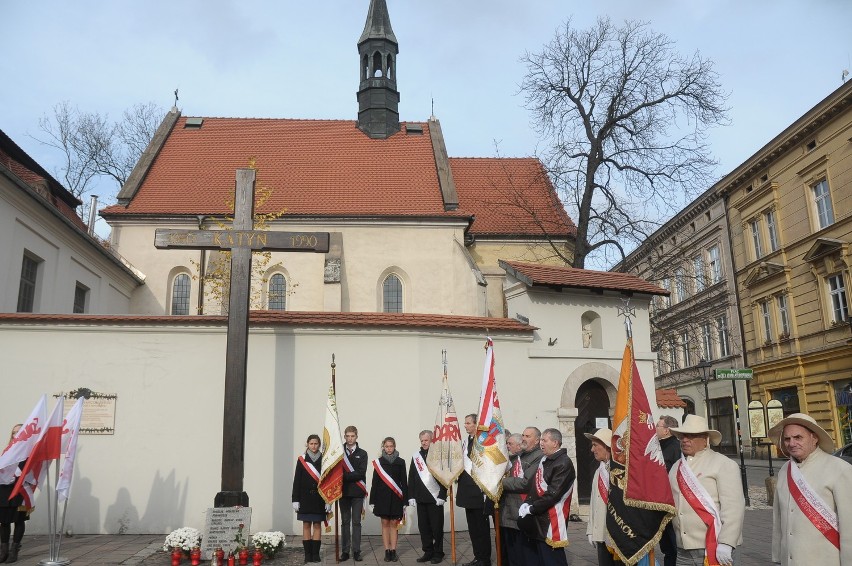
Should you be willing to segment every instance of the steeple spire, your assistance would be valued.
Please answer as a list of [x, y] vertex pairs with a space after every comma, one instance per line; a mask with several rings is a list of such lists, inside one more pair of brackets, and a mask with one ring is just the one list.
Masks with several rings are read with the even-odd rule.
[[371, 0], [364, 29], [358, 43], [360, 73], [360, 82], [357, 98], [359, 104], [358, 119], [358, 128], [372, 138], [387, 138], [400, 130], [398, 106], [400, 98], [396, 85], [396, 69], [398, 46], [390, 21], [386, 0]]

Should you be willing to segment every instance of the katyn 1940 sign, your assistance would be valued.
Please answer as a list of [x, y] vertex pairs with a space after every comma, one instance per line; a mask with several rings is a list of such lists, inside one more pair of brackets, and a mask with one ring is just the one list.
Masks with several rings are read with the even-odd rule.
[[716, 380], [751, 380], [753, 376], [753, 370], [749, 368], [745, 368], [741, 369], [715, 369]]

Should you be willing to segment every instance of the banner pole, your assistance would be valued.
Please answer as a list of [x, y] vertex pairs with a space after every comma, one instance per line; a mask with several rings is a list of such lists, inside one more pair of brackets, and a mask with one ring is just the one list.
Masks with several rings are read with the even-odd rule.
[[497, 566], [502, 566], [502, 559], [500, 519], [499, 507], [495, 503], [494, 513], [495, 535], [495, 543], [497, 558]]
[[451, 560], [454, 565], [456, 562], [456, 534], [454, 516], [454, 496], [453, 489], [452, 484], [448, 491], [449, 495], [450, 511], [451, 542]]

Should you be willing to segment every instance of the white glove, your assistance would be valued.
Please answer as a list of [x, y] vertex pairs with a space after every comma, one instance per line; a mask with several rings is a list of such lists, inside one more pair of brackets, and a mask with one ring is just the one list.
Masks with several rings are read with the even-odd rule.
[[519, 511], [519, 518], [525, 517], [525, 516], [530, 514], [531, 512], [531, 505], [528, 503], [524, 503], [520, 506]]
[[374, 510], [374, 504], [370, 504], [369, 507], [370, 511], [373, 512]]
[[416, 500], [412, 498], [408, 500], [408, 506], [413, 507], [411, 508], [416, 507]]
[[596, 545], [592, 538], [592, 536], [593, 535], [589, 534], [587, 535], [589, 544], [593, 547], [596, 547]]
[[732, 554], [733, 548], [729, 545], [720, 543], [717, 547], [716, 554], [716, 558], [719, 564], [725, 566], [729, 566], [733, 565], [733, 561]]
[[325, 511], [326, 513], [331, 512], [332, 508], [332, 504], [326, 504], [325, 507]]
[[438, 506], [442, 506], [445, 504], [445, 500], [441, 499], [436, 499], [436, 505]]
[[292, 504], [294, 511], [298, 512], [300, 507], [300, 503], [298, 502], [293, 502]]

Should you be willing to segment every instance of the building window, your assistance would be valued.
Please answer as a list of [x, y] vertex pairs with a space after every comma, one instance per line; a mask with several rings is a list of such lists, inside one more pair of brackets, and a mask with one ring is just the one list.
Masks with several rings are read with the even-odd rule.
[[776, 215], [774, 210], [770, 210], [765, 213], [765, 218], [767, 227], [769, 250], [773, 252], [779, 249], [779, 245]]
[[777, 306], [779, 318], [780, 332], [782, 337], [788, 338], [790, 334], [790, 327], [788, 307], [787, 296], [782, 294], [776, 297]]
[[681, 343], [680, 342], [681, 350], [681, 357], [683, 361], [683, 367], [690, 367], [692, 364], [690, 353], [690, 348], [688, 332], [683, 330], [680, 337]]
[[704, 267], [704, 262], [702, 256], [698, 255], [693, 258], [693, 268], [695, 279], [695, 284], [696, 292], [699, 292], [705, 289], [706, 285], [706, 273]]
[[394, 313], [399, 313], [403, 312], [403, 293], [402, 284], [399, 278], [393, 274], [389, 274], [383, 282], [383, 312]]
[[848, 317], [848, 305], [844, 281], [842, 273], [838, 273], [827, 277], [832, 313], [832, 323], [843, 323], [847, 321]]
[[190, 285], [190, 277], [186, 274], [178, 274], [173, 281], [172, 294], [172, 298], [171, 315], [189, 315]]
[[672, 289], [671, 280], [667, 278], [662, 281], [662, 287], [670, 293], [662, 297], [663, 304], [665, 308], [671, 307], [672, 303], [672, 292], [671, 294]]
[[710, 323], [704, 323], [701, 325], [702, 337], [702, 356], [704, 360], [709, 361], [713, 360], [714, 358], [711, 327]]
[[715, 284], [721, 281], [722, 277], [722, 272], [719, 245], [714, 245], [708, 249], [709, 261], [709, 268], [711, 284]]
[[729, 332], [726, 315], [720, 315], [716, 320], [720, 353], [720, 357], [725, 357], [730, 355], [730, 349]]
[[797, 390], [794, 386], [789, 388], [779, 389], [770, 392], [772, 399], [781, 402], [784, 417], [790, 416], [792, 414], [802, 412], [800, 411], [799, 400]]
[[286, 297], [287, 285], [286, 280], [283, 274], [276, 273], [269, 279], [268, 296], [268, 310], [285, 310], [286, 304]]
[[687, 278], [686, 273], [684, 268], [678, 268], [675, 273], [675, 284], [677, 293], [677, 297], [678, 301], [682, 301], [688, 298], [689, 294]]
[[670, 339], [668, 344], [669, 364], [669, 371], [673, 371], [678, 369], [676, 344], [674, 339]]
[[773, 340], [771, 307], [769, 299], [760, 303], [760, 307], [764, 339], [765, 343], [769, 343]]
[[817, 183], [812, 187], [815, 206], [816, 210], [819, 229], [824, 228], [834, 223], [834, 218], [833, 209], [831, 201], [829, 188], [826, 178]]
[[755, 259], [760, 259], [763, 255], [762, 245], [761, 242], [760, 227], [759, 220], [756, 219], [749, 222], [751, 229], [752, 239], [753, 243], [754, 255]]
[[73, 306], [73, 313], [77, 314], [86, 312], [86, 305], [88, 297], [89, 288], [79, 282], [76, 282]]
[[40, 261], [26, 253], [23, 256], [18, 298], [17, 307], [17, 312], [34, 312], [35, 299], [38, 279], [38, 273]]

